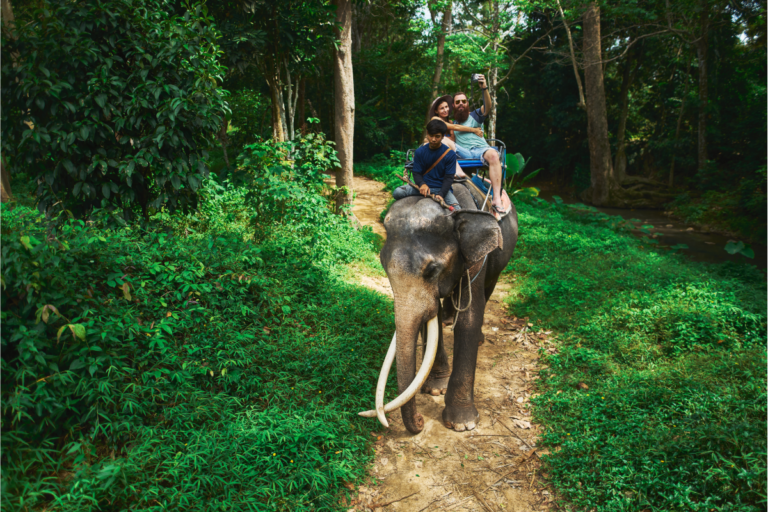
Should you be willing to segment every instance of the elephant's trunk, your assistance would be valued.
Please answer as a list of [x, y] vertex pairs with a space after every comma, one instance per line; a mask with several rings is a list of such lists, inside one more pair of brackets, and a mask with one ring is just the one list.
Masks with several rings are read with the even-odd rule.
[[[435, 360], [439, 335], [439, 323], [437, 317], [432, 318], [427, 324], [427, 333], [426, 348], [421, 366], [414, 378], [415, 367], [416, 341], [421, 326], [420, 321], [403, 324], [396, 314], [396, 323], [400, 331], [405, 331], [404, 335], [396, 334], [393, 338], [379, 377], [376, 393], [376, 410], [366, 411], [358, 414], [365, 417], [372, 417], [377, 416], [384, 426], [389, 427], [384, 414], [402, 407], [401, 411], [406, 428], [413, 433], [419, 433], [423, 427], [423, 419], [416, 411], [414, 397], [428, 377]], [[385, 406], [383, 402], [384, 388], [392, 362], [396, 353], [398, 362], [398, 380], [399, 396]]]
[[[395, 303], [395, 320], [397, 331], [397, 370], [398, 392], [401, 396], [414, 380], [416, 369], [417, 352], [416, 352], [418, 337], [421, 329], [423, 318], [420, 311], [414, 311]], [[408, 431], [414, 434], [421, 432], [424, 425], [424, 420], [417, 410], [415, 396], [409, 398], [401, 407], [401, 414], [404, 425]]]

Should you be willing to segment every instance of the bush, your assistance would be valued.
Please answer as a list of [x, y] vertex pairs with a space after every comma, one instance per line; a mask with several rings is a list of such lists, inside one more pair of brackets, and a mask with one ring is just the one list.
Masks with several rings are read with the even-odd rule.
[[153, 218], [154, 230], [132, 226], [115, 231], [95, 212], [92, 221], [69, 220], [52, 227], [42, 215], [20, 205], [11, 211], [3, 204], [2, 335], [2, 509], [91, 510], [203, 510], [225, 507], [229, 510], [336, 510], [344, 489], [341, 484], [361, 478], [372, 455], [366, 435], [372, 423], [355, 415], [361, 404], [370, 402], [388, 338], [393, 330], [391, 301], [376, 293], [341, 280], [345, 263], [372, 257], [371, 244], [342, 217], [332, 213], [315, 190], [292, 178], [300, 175], [310, 182], [317, 170], [278, 161], [269, 173], [243, 161], [239, 172], [269, 177], [264, 194], [279, 192], [278, 180], [287, 183], [285, 205], [293, 205], [299, 192], [303, 209], [287, 209], [284, 217], [279, 216], [279, 201], [263, 198], [262, 211], [272, 221], [254, 224], [248, 188], [208, 178], [200, 188], [201, 206], [197, 213], [184, 216], [162, 212]]
[[204, 8], [198, 3], [179, 16], [168, 1], [104, 0], [97, 2], [69, 2], [62, 0], [44, 0], [28, 24], [19, 24], [18, 40], [11, 40], [3, 30], [2, 50], [3, 126], [3, 153], [10, 158], [10, 172], [25, 172], [38, 184], [37, 195], [40, 210], [67, 209], [80, 218], [96, 207], [120, 208], [127, 219], [140, 212], [146, 217], [162, 207], [186, 210], [195, 206], [197, 190], [206, 174], [205, 149], [211, 146], [226, 109], [223, 92], [218, 85], [223, 69], [218, 62], [217, 34]]

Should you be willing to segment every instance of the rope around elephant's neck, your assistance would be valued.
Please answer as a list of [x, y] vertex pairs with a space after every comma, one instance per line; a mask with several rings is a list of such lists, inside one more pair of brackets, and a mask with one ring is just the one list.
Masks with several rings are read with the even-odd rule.
[[468, 305], [462, 309], [460, 307], [461, 303], [462, 285], [463, 275], [458, 284], [458, 306], [453, 298], [453, 291], [451, 294], [451, 298], [452, 304], [456, 312], [455, 314], [453, 323], [450, 330], [453, 332], [457, 324], [459, 313], [468, 310], [472, 302], [472, 295], [471, 286], [481, 272], [487, 260], [487, 253], [482, 265], [475, 276], [470, 281], [470, 268], [467, 269], [467, 274], [469, 297]]

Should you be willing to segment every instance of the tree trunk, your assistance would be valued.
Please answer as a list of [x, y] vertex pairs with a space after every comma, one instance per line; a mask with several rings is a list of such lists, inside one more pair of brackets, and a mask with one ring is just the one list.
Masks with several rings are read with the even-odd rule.
[[228, 156], [227, 148], [228, 142], [227, 130], [229, 121], [224, 117], [218, 136], [219, 141], [223, 150], [223, 154], [224, 158], [227, 168], [230, 168], [230, 164]]
[[336, 35], [339, 41], [337, 48], [334, 53], [334, 98], [335, 102], [334, 117], [335, 140], [339, 156], [340, 166], [336, 172], [336, 187], [344, 187], [337, 195], [336, 202], [338, 211], [343, 206], [351, 203], [352, 199], [353, 175], [353, 146], [355, 111], [354, 88], [351, 47], [351, 33], [352, 17], [351, 0], [334, 0], [337, 10], [337, 24]]
[[[5, 160], [4, 155], [0, 155], [0, 202], [4, 203], [13, 200], [10, 184], [9, 174], [5, 167]], [[2, 0], [1, 5], [1, 10], [2, 20], [9, 37], [15, 39], [15, 20], [10, 0]], [[12, 56], [14, 68], [16, 65], [16, 55]]]
[[675, 158], [677, 151], [677, 146], [681, 129], [685, 106], [685, 102], [688, 95], [690, 80], [690, 72], [691, 60], [689, 59], [686, 69], [684, 91], [681, 101], [680, 110], [677, 122], [673, 147], [673, 152], [672, 161], [670, 166], [668, 187], [672, 188], [674, 184], [674, 178]]
[[557, 4], [562, 18], [564, 27], [568, 38], [572, 64], [578, 89], [580, 102], [578, 106], [585, 109], [585, 98], [581, 79], [576, 60], [572, 36], [570, 29], [565, 18], [564, 12], [559, 1], [557, 0]]
[[[444, 59], [444, 51], [446, 36], [451, 31], [452, 17], [452, 1], [449, 1], [443, 14], [443, 16], [440, 31], [437, 42], [437, 49], [436, 64], [432, 82], [432, 99], [436, 98], [440, 82]], [[433, 21], [435, 17], [433, 14]]]
[[[492, 102], [492, 106], [491, 111], [486, 113], [489, 117], [489, 122], [487, 136], [488, 139], [496, 139], [497, 105], [497, 94], [498, 72], [498, 66], [495, 65], [489, 69], [489, 75], [487, 78], [487, 85]], [[496, 56], [499, 48], [499, 43], [498, 36], [500, 32], [500, 23], [499, 4], [498, 0], [491, 0], [490, 5], [492, 18], [491, 23], [492, 34], [494, 34], [494, 39], [492, 45], [492, 55]], [[483, 95], [481, 90], [481, 96]]]
[[283, 128], [282, 115], [282, 96], [280, 90], [280, 82], [279, 73], [273, 73], [277, 71], [274, 66], [270, 66], [268, 62], [268, 71], [266, 74], [266, 78], [270, 91], [271, 102], [272, 136], [273, 141], [277, 142], [281, 142], [285, 140], [285, 132]]
[[701, 4], [702, 8], [701, 29], [700, 37], [696, 45], [698, 65], [699, 69], [699, 103], [698, 126], [698, 149], [697, 154], [698, 166], [698, 170], [701, 171], [705, 169], [707, 164], [707, 154], [706, 123], [708, 111], [708, 89], [707, 66], [708, 40], [709, 10], [709, 6], [707, 0], [702, 0]]
[[632, 57], [631, 53], [627, 58], [623, 72], [622, 79], [622, 85], [620, 95], [621, 107], [618, 130], [617, 131], [617, 148], [614, 163], [614, 178], [619, 183], [623, 182], [626, 178], [626, 170], [627, 162], [625, 149], [626, 145], [625, 143], [626, 125], [628, 114], [628, 97], [629, 89], [634, 80], [635, 76], [640, 64], [641, 59], [637, 57], [635, 69], [631, 71], [632, 65]]
[[302, 77], [299, 83], [298, 106], [297, 114], [299, 118], [299, 129], [302, 135], [306, 133], [307, 129], [305, 110], [305, 85], [306, 81], [305, 77]]
[[489, 121], [487, 139], [496, 139], [497, 103], [497, 89], [498, 67], [493, 67], [491, 70], [488, 83], [489, 91], [491, 97], [492, 105], [491, 111], [489, 114]]
[[614, 185], [608, 129], [606, 103], [601, 58], [600, 9], [595, 1], [588, 5], [584, 18], [585, 85], [589, 140], [592, 202], [599, 206], [608, 203]]

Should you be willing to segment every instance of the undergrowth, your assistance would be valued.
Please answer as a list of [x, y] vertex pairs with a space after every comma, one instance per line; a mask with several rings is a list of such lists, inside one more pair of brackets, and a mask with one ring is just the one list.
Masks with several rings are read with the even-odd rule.
[[552, 329], [558, 334], [554, 347], [542, 347], [541, 395], [534, 400], [537, 419], [546, 429], [541, 443], [552, 451], [545, 459], [549, 478], [571, 510], [626, 511], [675, 510], [714, 511], [754, 511], [766, 509], [766, 290], [764, 276], [752, 266], [729, 264], [715, 266], [693, 263], [626, 233], [632, 227], [623, 220], [564, 206], [540, 201], [519, 205], [520, 239], [508, 270], [517, 279], [508, 306], [515, 315], [532, 317], [536, 329]]
[[393, 330], [391, 301], [376, 293], [344, 282], [345, 264], [372, 257], [371, 237], [331, 211], [322, 195], [321, 143], [312, 142], [294, 168], [280, 162], [281, 149], [263, 145], [246, 146], [233, 179], [222, 183], [213, 178], [204, 183], [199, 212], [185, 216], [160, 213], [150, 225], [117, 227], [103, 215], [53, 224], [25, 205], [2, 209], [2, 508], [9, 510], [339, 510], [345, 483], [359, 481], [372, 457], [364, 421], [355, 413], [372, 398], [388, 334]]

